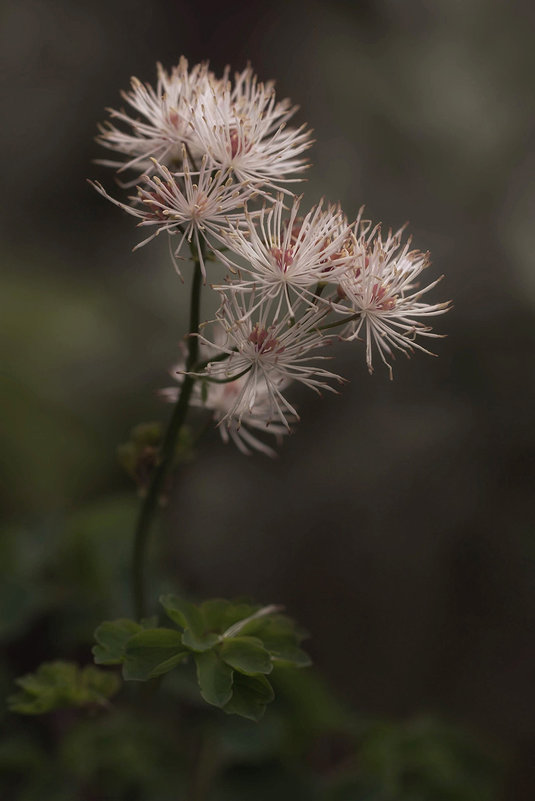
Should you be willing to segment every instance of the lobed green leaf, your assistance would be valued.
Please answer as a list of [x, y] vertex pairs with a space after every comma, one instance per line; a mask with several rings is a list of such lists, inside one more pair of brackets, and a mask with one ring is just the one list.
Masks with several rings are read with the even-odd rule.
[[257, 638], [241, 636], [224, 641], [220, 651], [221, 657], [225, 663], [241, 673], [246, 675], [263, 674], [268, 674], [272, 671], [273, 666], [269, 652], [265, 649], [261, 640]]
[[224, 663], [218, 655], [213, 651], [205, 651], [207, 652], [197, 654], [195, 658], [197, 669], [197, 677], [202, 697], [207, 703], [222, 708], [228, 703], [232, 696], [233, 690], [233, 671], [231, 667]]
[[211, 649], [220, 641], [220, 637], [215, 634], [209, 633], [198, 636], [191, 629], [187, 629], [182, 636], [182, 642], [186, 647], [195, 652], [203, 652]]
[[98, 664], [119, 664], [124, 661], [126, 645], [132, 636], [144, 629], [141, 625], [132, 620], [126, 619], [120, 619], [113, 621], [106, 621], [99, 625], [94, 634], [97, 643], [92, 650], [94, 661]]
[[307, 653], [297, 646], [285, 641], [278, 643], [274, 641], [264, 643], [270, 654], [276, 666], [287, 666], [299, 668], [304, 668], [312, 665], [312, 661]]
[[237, 674], [235, 678], [232, 697], [224, 707], [224, 711], [229, 714], [235, 714], [249, 719], [255, 721], [259, 721], [264, 714], [266, 705], [274, 699], [274, 692], [268, 680], [263, 676], [246, 676]]
[[170, 619], [182, 628], [191, 630], [193, 634], [200, 637], [205, 633], [205, 624], [201, 613], [198, 607], [193, 604], [174, 595], [168, 594], [160, 597], [160, 602]]
[[168, 672], [188, 656], [188, 652], [182, 644], [181, 634], [173, 629], [157, 628], [142, 631], [130, 638], [126, 646], [123, 668], [123, 677], [127, 680], [145, 681], [164, 674]]
[[229, 624], [229, 614], [232, 615], [232, 610], [234, 606], [230, 601], [223, 599], [211, 599], [203, 602], [200, 606], [200, 611], [207, 631], [222, 633]]

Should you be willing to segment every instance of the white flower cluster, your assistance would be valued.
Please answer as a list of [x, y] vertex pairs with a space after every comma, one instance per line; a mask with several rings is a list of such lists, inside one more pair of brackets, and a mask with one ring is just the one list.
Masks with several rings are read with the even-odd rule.
[[[419, 274], [429, 265], [428, 254], [410, 249], [410, 240], [403, 242], [403, 230], [386, 235], [360, 215], [351, 224], [339, 207], [321, 202], [308, 211], [301, 211], [302, 200], [287, 189], [308, 166], [303, 154], [311, 144], [310, 130], [286, 125], [297, 109], [289, 100], [277, 101], [272, 83], [260, 84], [250, 67], [230, 78], [229, 69], [218, 79], [204, 63], [189, 69], [185, 58], [169, 74], [159, 65], [156, 89], [132, 78], [131, 89], [122, 96], [133, 111], [110, 111], [110, 122], [100, 128], [99, 142], [117, 154], [117, 159], [100, 162], [131, 176], [123, 186], [137, 185], [137, 194], [124, 203], [111, 197], [99, 183], [93, 184], [100, 193], [150, 228], [151, 233], [137, 248], [164, 231], [178, 243], [171, 250], [176, 270], [186, 240], [195, 249], [206, 281], [206, 252], [215, 255], [230, 271], [225, 280], [211, 284], [222, 300], [209, 334], [200, 334], [202, 359], [194, 370], [196, 384], [191, 403], [210, 409], [225, 441], [232, 439], [243, 453], [255, 449], [271, 455], [275, 452], [256, 435], [263, 428], [279, 439], [299, 417], [285, 393], [296, 380], [315, 390], [334, 390], [329, 382], [343, 380], [319, 365], [332, 341], [364, 339], [367, 366], [371, 373], [375, 351], [393, 375], [390, 363], [396, 349], [408, 356], [416, 349], [429, 353], [416, 337], [437, 337], [422, 319], [445, 313], [449, 303], [428, 304], [422, 299], [437, 281], [422, 287]], [[184, 362], [174, 371], [179, 385], [184, 381]], [[178, 386], [163, 393], [173, 401], [178, 395]]]

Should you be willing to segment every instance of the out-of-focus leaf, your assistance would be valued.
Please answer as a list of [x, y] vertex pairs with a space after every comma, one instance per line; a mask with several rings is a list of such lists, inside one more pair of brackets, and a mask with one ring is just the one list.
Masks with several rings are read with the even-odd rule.
[[401, 801], [425, 801], [429, 798], [447, 801], [493, 801], [494, 777], [490, 762], [464, 732], [430, 718], [418, 718], [401, 723], [383, 722], [372, 724], [363, 736], [358, 750], [359, 774], [363, 779], [376, 784], [379, 798], [390, 795]]
[[[173, 801], [187, 796], [185, 783], [189, 767], [187, 763], [188, 745], [179, 739], [176, 723], [176, 707], [172, 704], [164, 716], [155, 696], [155, 707], [146, 708], [141, 715], [139, 709], [128, 707], [115, 707], [113, 713], [96, 717], [83, 716], [60, 743], [57, 759], [53, 767], [57, 775], [65, 775], [70, 778], [71, 792], [68, 801], [80, 798], [113, 799], [139, 798], [154, 801]], [[48, 801], [48, 796], [44, 795], [41, 801]]]
[[7, 699], [11, 711], [26, 714], [40, 714], [64, 707], [78, 707], [91, 704], [106, 705], [108, 699], [119, 690], [120, 682], [116, 674], [105, 672], [93, 666], [88, 666], [82, 669], [74, 663], [58, 661], [42, 664], [35, 673], [28, 674], [15, 681], [22, 691], [12, 695]]
[[283, 707], [292, 732], [292, 738], [308, 740], [312, 737], [334, 730], [351, 731], [355, 726], [354, 716], [349, 708], [341, 703], [337, 695], [316, 670], [301, 671], [283, 670], [275, 670], [271, 678], [279, 701]]
[[278, 641], [274, 640], [264, 641], [264, 645], [269, 652], [276, 666], [288, 666], [302, 668], [311, 666], [312, 661], [307, 653], [297, 646], [292, 643], [285, 640]]

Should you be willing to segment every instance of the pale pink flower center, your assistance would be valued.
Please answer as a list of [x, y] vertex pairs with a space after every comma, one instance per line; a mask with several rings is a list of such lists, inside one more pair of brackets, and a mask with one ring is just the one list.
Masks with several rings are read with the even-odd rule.
[[281, 271], [285, 273], [289, 267], [293, 264], [294, 258], [293, 249], [283, 249], [276, 247], [271, 247], [271, 253], [277, 265]]
[[375, 283], [372, 289], [372, 300], [374, 301], [377, 308], [384, 311], [392, 310], [396, 304], [396, 297], [387, 298], [383, 300], [388, 290], [386, 286]]
[[[158, 204], [162, 202], [161, 196], [155, 191], [146, 192], [146, 190], [143, 195], [143, 201], [150, 212], [150, 216], [157, 220], [167, 220], [168, 216], [164, 214], [164, 209]], [[172, 185], [166, 180], [165, 185], [172, 192]], [[155, 201], [153, 202], [147, 198], [147, 194]]]
[[[369, 266], [369, 261], [370, 261], [368, 256], [367, 255], [364, 259], [364, 269], [367, 269]], [[355, 278], [359, 278], [361, 274], [361, 269], [362, 268], [358, 267], [355, 270]]]
[[238, 154], [243, 153], [247, 153], [250, 149], [250, 145], [245, 136], [241, 136], [237, 128], [230, 128], [230, 144], [231, 158], [235, 158]]
[[178, 130], [183, 126], [183, 121], [181, 117], [176, 110], [171, 110], [168, 115], [168, 121], [170, 126]]
[[[336, 251], [325, 257], [321, 258], [320, 262], [323, 266], [323, 272], [328, 272], [335, 268], [335, 264], [333, 264], [341, 259], [346, 259], [353, 256], [354, 250], [353, 242], [348, 237], [342, 244], [340, 250]], [[325, 252], [333, 240], [329, 237], [328, 237], [323, 240], [322, 249]]]
[[206, 212], [209, 202], [209, 198], [205, 195], [207, 194], [197, 193], [194, 204], [192, 204], [191, 208], [191, 212], [192, 218], [197, 218], [202, 216]]
[[255, 347], [258, 353], [265, 354], [271, 352], [281, 353], [284, 349], [284, 347], [277, 347], [279, 343], [277, 339], [270, 335], [270, 331], [264, 327], [261, 327], [257, 322], [250, 333], [248, 339]]

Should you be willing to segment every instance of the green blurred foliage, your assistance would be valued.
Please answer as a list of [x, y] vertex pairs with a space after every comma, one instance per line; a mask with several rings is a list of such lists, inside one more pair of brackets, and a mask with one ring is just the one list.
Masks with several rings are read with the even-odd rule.
[[[67, 282], [32, 285], [22, 276], [10, 279], [10, 295], [16, 302], [1, 323], [6, 342], [18, 340], [27, 351], [4, 347], [3, 400], [4, 417], [0, 445], [4, 482], [2, 488], [11, 520], [4, 525], [0, 539], [0, 634], [6, 656], [0, 667], [0, 683], [4, 698], [14, 694], [16, 677], [31, 671], [42, 680], [33, 685], [33, 698], [58, 708], [38, 719], [3, 710], [0, 740], [0, 797], [23, 801], [142, 801], [174, 801], [190, 792], [207, 801], [272, 801], [273, 796], [300, 801], [494, 801], [502, 777], [501, 756], [479, 740], [431, 719], [394, 722], [362, 722], [337, 699], [315, 671], [274, 671], [269, 677], [276, 697], [260, 724], [208, 708], [200, 696], [194, 664], [185, 665], [143, 686], [125, 686], [101, 708], [79, 691], [55, 693], [53, 677], [43, 682], [43, 663], [55, 658], [87, 665], [96, 624], [103, 619], [123, 620], [123, 638], [101, 625], [100, 662], [108, 665], [110, 688], [118, 681], [112, 666], [123, 658], [128, 638], [144, 629], [123, 617], [130, 612], [129, 574], [131, 535], [138, 503], [133, 492], [97, 493], [91, 502], [80, 501], [103, 472], [102, 456], [111, 460], [112, 448], [102, 449], [94, 435], [94, 419], [79, 413], [83, 389], [72, 384], [69, 407], [64, 378], [84, 353], [107, 352], [120, 345], [112, 314], [100, 315], [97, 297], [72, 293]], [[245, 659], [259, 656], [254, 641], [258, 637], [268, 651], [294, 662], [302, 653], [262, 619], [239, 633], [249, 647]], [[248, 678], [243, 653], [227, 653], [227, 661], [242, 668], [240, 694], [233, 700], [240, 715], [254, 707], [250, 683], [265, 694], [257, 710], [261, 713], [273, 694], [257, 675]], [[201, 617], [210, 620], [210, 629], [222, 631], [252, 612], [245, 604], [238, 612], [222, 603], [204, 602]], [[198, 625], [196, 608], [183, 609], [175, 620], [188, 634], [188, 643], [202, 657], [206, 627]], [[29, 319], [25, 312], [38, 294], [47, 308], [47, 325], [38, 312]], [[132, 441], [158, 435], [153, 427], [135, 431]], [[158, 625], [155, 618], [143, 623], [149, 630]], [[56, 377], [43, 371], [53, 363]], [[109, 484], [111, 462], [104, 462]]]
[[91, 665], [81, 668], [74, 663], [58, 661], [42, 663], [36, 672], [17, 679], [16, 683], [21, 690], [7, 698], [10, 711], [29, 715], [44, 714], [58, 709], [94, 705], [107, 706], [108, 699], [117, 692], [120, 686], [120, 681], [116, 675], [99, 669]]
[[[92, 702], [85, 708], [58, 709], [36, 720], [4, 712], [4, 733], [0, 740], [0, 797], [23, 800], [78, 801], [146, 799], [150, 801], [174, 801], [191, 791], [207, 801], [263, 801], [274, 796], [301, 801], [494, 801], [501, 778], [501, 756], [476, 738], [430, 718], [395, 722], [362, 721], [334, 696], [316, 671], [275, 671], [269, 676], [276, 696], [263, 720], [257, 724], [210, 709], [199, 696], [194, 666], [189, 664], [145, 685], [127, 685], [102, 708]], [[63, 520], [48, 531], [28, 529], [4, 538], [2, 569], [9, 581], [2, 582], [7, 602], [1, 604], [1, 623], [7, 658], [1, 675], [4, 695], [14, 692], [13, 680], [30, 653], [35, 665], [49, 656], [88, 659], [94, 620], [110, 610], [120, 613], [128, 607], [128, 586], [124, 575], [134, 508], [130, 495], [105, 499]], [[199, 639], [194, 646], [202, 648], [207, 626], [227, 630], [259, 607], [208, 601], [199, 608], [166, 595], [164, 605], [184, 630], [192, 627]], [[127, 641], [155, 631], [156, 618], [143, 622], [146, 629], [126, 619], [100, 625], [98, 661], [109, 664], [106, 686], [111, 695], [117, 680], [113, 667], [128, 653]], [[284, 617], [277, 614], [254, 619], [234, 632], [234, 644], [265, 639], [274, 648], [279, 639], [271, 621]], [[226, 658], [245, 672], [237, 674], [243, 686], [234, 711], [243, 714], [242, 701], [260, 675], [245, 676], [251, 658], [256, 672], [258, 653], [226, 653]], [[79, 693], [79, 669], [64, 664], [78, 690], [65, 700], [64, 684], [59, 706], [86, 704], [94, 699]], [[43, 666], [37, 673], [53, 696], [55, 682], [43, 675], [51, 670]], [[201, 658], [214, 652], [207, 650], [197, 652]], [[271, 690], [261, 705], [271, 700]]]
[[67, 501], [83, 494], [101, 470], [105, 455], [99, 451], [99, 438], [95, 436], [94, 417], [84, 414], [84, 395], [92, 394], [87, 366], [118, 351], [121, 337], [111, 303], [94, 287], [82, 292], [79, 285], [54, 274], [59, 266], [45, 263], [46, 277], [5, 271], [0, 282], [1, 294], [10, 301], [3, 304], [0, 322], [0, 400], [3, 418], [0, 430], [0, 469], [2, 476], [1, 494], [7, 511], [23, 509], [41, 514], [62, 508]]

